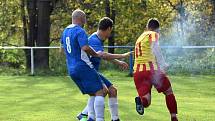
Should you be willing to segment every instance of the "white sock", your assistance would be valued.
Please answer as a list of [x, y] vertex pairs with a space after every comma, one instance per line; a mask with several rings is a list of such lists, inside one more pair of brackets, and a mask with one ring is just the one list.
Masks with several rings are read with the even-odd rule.
[[[88, 103], [84, 109], [83, 108], [82, 114], [88, 115]], [[88, 99], [88, 101], [89, 101], [89, 100]]]
[[94, 108], [95, 96], [90, 96], [90, 98], [88, 100], [88, 105], [87, 103], [88, 111], [88, 118], [90, 118], [94, 120], [95, 120], [95, 112]]
[[109, 107], [111, 115], [112, 120], [115, 120], [119, 119], [118, 110], [118, 103], [117, 98], [109, 98]]
[[102, 96], [96, 96], [95, 99], [94, 106], [96, 117], [96, 121], [104, 121], [104, 106], [105, 108], [104, 101], [104, 97]]

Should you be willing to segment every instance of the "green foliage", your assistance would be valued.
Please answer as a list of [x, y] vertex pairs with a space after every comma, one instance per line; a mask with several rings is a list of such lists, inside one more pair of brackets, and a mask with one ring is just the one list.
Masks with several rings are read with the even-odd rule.
[[[165, 39], [167, 35], [170, 36], [172, 31], [171, 29], [173, 26], [174, 22], [178, 22], [182, 19], [178, 10], [179, 2], [176, 0], [170, 0], [173, 6], [166, 0], [139, 0], [141, 1], [131, 0], [127, 1], [123, 0], [114, 1], [110, 0], [111, 4], [110, 8], [116, 10], [115, 30], [116, 34], [115, 38], [116, 42], [116, 45], [124, 45], [130, 43], [134, 43], [138, 37], [144, 30], [148, 19], [152, 17], [156, 17], [160, 20], [162, 29], [162, 35]], [[55, 5], [55, 7], [51, 17], [51, 40], [59, 40], [61, 33], [66, 26], [71, 23], [71, 15], [72, 11], [78, 8], [82, 9], [86, 12], [87, 16], [87, 21], [86, 28], [89, 34], [93, 33], [97, 28], [98, 20], [104, 16], [105, 16], [105, 1], [93, 0], [83, 0], [78, 1], [74, 0], [59, 0]], [[185, 13], [185, 23], [195, 23], [195, 31], [191, 32], [192, 34], [190, 39], [198, 35], [205, 35], [198, 41], [189, 44], [201, 44], [202, 39], [204, 38], [207, 40], [202, 44], [209, 44], [214, 42], [214, 36], [208, 36], [210, 35], [214, 35], [214, 28], [210, 27], [213, 14], [214, 7], [211, 1], [205, 0], [191, 1], [185, 0], [183, 4], [184, 4]], [[2, 45], [4, 42], [13, 44], [18, 45], [23, 45], [22, 36], [22, 25], [21, 12], [20, 1], [16, 0], [12, 0], [8, 1], [1, 1], [0, 4], [0, 41]], [[172, 7], [175, 6], [176, 8]], [[27, 13], [24, 14], [28, 15]]]
[[4, 45], [5, 46], [16, 45], [21, 46], [23, 45], [22, 24], [21, 13], [20, 4], [20, 0], [13, 0], [7, 1], [9, 0], [2, 0], [4, 1], [0, 1], [0, 46]]
[[8, 74], [12, 75], [16, 75], [25, 74], [25, 60], [24, 51], [22, 50], [4, 50], [0, 49], [0, 74], [3, 75], [8, 75]]
[[64, 50], [62, 50], [62, 52], [58, 49], [54, 49], [50, 50], [50, 58], [49, 56], [50, 62], [49, 61], [50, 67], [50, 71], [52, 72], [51, 75], [67, 75], [67, 69], [66, 65], [65, 58]]
[[163, 51], [166, 57], [166, 61], [170, 66], [168, 72], [175, 75], [180, 74], [190, 75], [195, 74], [214, 74], [215, 72], [215, 61], [214, 63], [215, 54], [214, 49], [177, 49], [173, 50], [169, 49], [164, 49], [164, 51]]
[[16, 68], [20, 68], [18, 67], [23, 66], [24, 62], [24, 58], [23, 58], [24, 56], [23, 52], [20, 52], [24, 50], [19, 51], [21, 50], [0, 50], [0, 63], [2, 64], [6, 64], [4, 65], [10, 66]]

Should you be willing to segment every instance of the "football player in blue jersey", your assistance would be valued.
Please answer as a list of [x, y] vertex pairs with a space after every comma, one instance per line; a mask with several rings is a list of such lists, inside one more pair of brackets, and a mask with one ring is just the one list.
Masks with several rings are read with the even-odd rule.
[[[97, 32], [94, 33], [88, 38], [89, 44], [96, 52], [103, 52], [104, 50], [104, 46], [103, 44], [104, 40], [105, 40], [111, 36], [112, 26], [113, 28], [113, 22], [110, 18], [106, 17], [103, 17], [99, 22], [98, 28]], [[120, 121], [118, 111], [117, 88], [116, 90], [116, 88], [110, 81], [101, 74], [99, 72], [99, 75], [102, 80], [108, 89], [108, 97], [109, 95], [108, 103], [110, 111], [112, 121]], [[124, 69], [126, 69], [128, 68], [128, 64], [126, 62], [118, 60], [119, 58], [124, 58], [129, 56], [130, 54], [130, 52], [122, 54], [116, 54], [104, 53], [109, 55], [109, 58], [105, 60], [107, 60], [110, 61], [115, 64], [118, 65]], [[77, 117], [80, 121], [86, 121], [87, 119], [88, 114], [91, 115], [96, 115], [94, 114], [90, 114], [94, 112], [89, 112], [88, 109], [91, 106], [87, 105], [84, 109]], [[94, 67], [97, 71], [99, 71], [100, 61], [101, 63], [101, 58], [91, 56], [90, 59]], [[116, 59], [117, 57], [118, 59]]]
[[72, 12], [72, 24], [66, 27], [63, 32], [62, 35], [61, 39], [61, 43], [63, 46], [66, 56], [66, 61], [69, 75], [78, 87], [83, 94], [87, 94], [90, 95], [89, 102], [92, 108], [88, 108], [89, 112], [94, 112], [95, 110], [95, 115], [91, 116], [90, 113], [89, 113], [88, 117], [88, 121], [104, 121], [104, 90], [104, 85], [102, 80], [100, 76], [94, 68], [88, 56], [88, 55], [99, 58], [103, 56], [103, 52], [97, 52], [89, 46], [88, 41], [88, 37], [83, 27], [86, 22], [86, 14], [81, 10], [78, 9]]

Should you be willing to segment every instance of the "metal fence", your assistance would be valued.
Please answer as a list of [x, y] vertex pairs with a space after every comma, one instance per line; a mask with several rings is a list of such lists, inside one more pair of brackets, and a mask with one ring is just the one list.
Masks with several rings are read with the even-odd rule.
[[[215, 69], [215, 65], [213, 58], [214, 59], [215, 59], [215, 51], [214, 53], [215, 46], [161, 46], [162, 49], [164, 49], [164, 52], [167, 58], [170, 57], [172, 57], [168, 59], [171, 60], [172, 58], [173, 56], [177, 56], [178, 59], [178, 50], [187, 50], [185, 49], [193, 50], [197, 49], [198, 50], [202, 50], [202, 49], [206, 50], [210, 49], [211, 55], [213, 57], [210, 61], [213, 61], [209, 66], [210, 66], [212, 70]], [[33, 75], [35, 74], [34, 65], [34, 50], [37, 49], [59, 49], [62, 47], [51, 46], [53, 47], [1, 47], [0, 45], [0, 51], [1, 49], [6, 50], [14, 50], [19, 49], [23, 50], [27, 49], [31, 51], [31, 75]], [[103, 46], [106, 48], [114, 48], [125, 49], [129, 51], [133, 51], [134, 47], [135, 46]], [[129, 58], [129, 74], [132, 74], [133, 72], [133, 55], [131, 54]], [[186, 63], [186, 59], [189, 60], [189, 56], [191, 56], [194, 54], [192, 53], [196, 53], [198, 54], [199, 52], [192, 52], [188, 55], [187, 55], [185, 59], [184, 59], [181, 57]], [[187, 54], [187, 52], [182, 52], [185, 54]], [[192, 59], [190, 62], [192, 63]], [[198, 66], [198, 61], [197, 64]], [[173, 61], [169, 61], [171, 62]], [[172, 51], [169, 51], [170, 50]]]

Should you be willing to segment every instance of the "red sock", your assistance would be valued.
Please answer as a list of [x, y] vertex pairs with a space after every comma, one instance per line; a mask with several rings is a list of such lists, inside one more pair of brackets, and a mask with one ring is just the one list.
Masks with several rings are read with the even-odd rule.
[[173, 117], [172, 116], [171, 121], [178, 121], [177, 117]]
[[144, 97], [140, 97], [142, 102], [142, 104], [144, 107], [148, 107], [149, 105], [149, 104], [148, 100]]
[[177, 104], [174, 94], [169, 94], [171, 95], [166, 95], [166, 104], [168, 109], [171, 115], [172, 114], [177, 114]]

